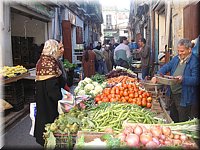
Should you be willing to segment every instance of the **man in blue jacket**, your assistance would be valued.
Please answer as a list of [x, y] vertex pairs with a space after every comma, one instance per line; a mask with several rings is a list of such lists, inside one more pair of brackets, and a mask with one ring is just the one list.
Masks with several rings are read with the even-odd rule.
[[[170, 116], [174, 122], [181, 122], [186, 121], [195, 117], [199, 117], [198, 114], [198, 99], [199, 75], [199, 60], [192, 52], [192, 43], [187, 39], [181, 39], [178, 43], [177, 49], [178, 51], [178, 55], [173, 58], [170, 62], [161, 67], [157, 74], [162, 74], [164, 75], [169, 72], [171, 76], [173, 76], [178, 79], [177, 80], [177, 84], [173, 85], [170, 86], [170, 95], [171, 99], [170, 112]], [[156, 82], [156, 77], [153, 77], [151, 81]]]

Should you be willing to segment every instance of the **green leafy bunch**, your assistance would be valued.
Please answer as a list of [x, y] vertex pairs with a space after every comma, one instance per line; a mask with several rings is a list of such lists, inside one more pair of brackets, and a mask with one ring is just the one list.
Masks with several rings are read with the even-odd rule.
[[67, 59], [64, 59], [64, 60], [63, 64], [65, 68], [71, 69], [75, 69], [77, 66], [77, 64], [70, 63]]

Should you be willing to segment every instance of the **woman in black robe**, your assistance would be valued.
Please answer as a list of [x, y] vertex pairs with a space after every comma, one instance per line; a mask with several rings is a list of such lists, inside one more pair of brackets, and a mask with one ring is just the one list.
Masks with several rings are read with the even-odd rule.
[[45, 132], [45, 124], [49, 123], [53, 123], [54, 121], [58, 116], [59, 115], [58, 110], [58, 100], [61, 100], [62, 98], [61, 88], [65, 85], [62, 74], [62, 70], [59, 67], [59, 63], [58, 59], [63, 55], [63, 51], [64, 51], [62, 43], [59, 43], [55, 40], [49, 39], [51, 40], [46, 41], [41, 55], [36, 65], [36, 107], [37, 111], [36, 115], [35, 124], [34, 135], [36, 139], [36, 142], [43, 146], [44, 146], [45, 141], [43, 137], [43, 133]]

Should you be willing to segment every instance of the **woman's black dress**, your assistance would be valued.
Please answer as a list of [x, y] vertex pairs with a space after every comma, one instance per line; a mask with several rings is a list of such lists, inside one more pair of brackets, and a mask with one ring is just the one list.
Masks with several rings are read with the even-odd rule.
[[60, 85], [59, 78], [53, 78], [49, 79], [40, 81], [36, 81], [36, 108], [37, 110], [35, 124], [34, 135], [36, 139], [36, 142], [43, 146], [44, 146], [43, 131], [44, 133], [45, 124], [49, 123], [53, 123], [54, 121], [58, 116], [59, 115], [58, 110], [58, 100], [61, 100], [62, 98], [61, 88]]

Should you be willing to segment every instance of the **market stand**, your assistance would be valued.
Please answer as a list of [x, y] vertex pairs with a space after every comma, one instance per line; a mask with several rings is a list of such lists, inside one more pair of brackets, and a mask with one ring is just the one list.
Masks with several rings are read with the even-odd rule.
[[[64, 113], [59, 115], [59, 117], [53, 123], [46, 126], [47, 131], [45, 134], [46, 144], [47, 148], [49, 146], [48, 140], [55, 140], [56, 145], [53, 145], [57, 148], [67, 148], [67, 145], [70, 146], [69, 142], [76, 148], [78, 148], [81, 139], [84, 144], [83, 138], [84, 136], [86, 142], [94, 142], [96, 138], [98, 138], [102, 136], [106, 133], [116, 134], [121, 132], [121, 128], [124, 128], [124, 123], [128, 123], [136, 121], [136, 125], [142, 123], [140, 124], [151, 123], [145, 125], [149, 125], [153, 128], [157, 125], [168, 125], [175, 126], [162, 103], [163, 94], [164, 95], [160, 84], [155, 85], [151, 85], [147, 88], [144, 90], [142, 86], [133, 90], [141, 93], [141, 89], [145, 95], [145, 90], [153, 93], [152, 94], [151, 108], [145, 108], [145, 105], [142, 106], [132, 105], [136, 103], [131, 100], [124, 101], [120, 103], [116, 102], [116, 99], [109, 98], [109, 96], [117, 97], [111, 93], [116, 92], [120, 89], [122, 85], [124, 86], [125, 90], [131, 92], [130, 88], [137, 86], [141, 86], [142, 84], [140, 80], [132, 78], [134, 76], [133, 74], [129, 75], [130, 71], [129, 69], [127, 73], [117, 70], [115, 70], [107, 74], [106, 85], [105, 87], [105, 82], [98, 83], [95, 81], [102, 81], [105, 76], [103, 77], [95, 75], [97, 77], [87, 78], [80, 81], [74, 91], [75, 96], [74, 97], [76, 101], [77, 95], [91, 95], [93, 98], [83, 101], [77, 105], [72, 106], [74, 107], [66, 107], [68, 110]], [[190, 146], [193, 148], [196, 146], [192, 140], [190, 137], [184, 146]], [[191, 120], [193, 121], [189, 121], [190, 125], [186, 123], [181, 123], [187, 126], [196, 127], [196, 120]], [[172, 128], [173, 134], [177, 137], [181, 137], [182, 133], [177, 132], [181, 135], [175, 135], [178, 133]], [[109, 90], [111, 94], [106, 96], [111, 100], [109, 100], [102, 94], [106, 94]], [[95, 102], [94, 104], [87, 107], [89, 101]], [[53, 132], [54, 136], [49, 137], [49, 134]], [[170, 146], [176, 146], [172, 142]], [[127, 81], [127, 86], [123, 83]], [[100, 90], [96, 94], [96, 89]], [[113, 138], [109, 141], [117, 140]], [[175, 139], [169, 139], [172, 141]], [[163, 139], [165, 137], [162, 135]], [[81, 96], [78, 97], [81, 99]], [[100, 101], [104, 101], [103, 103]]]
[[29, 76], [31, 74], [28, 72], [24, 73], [23, 73], [19, 75], [17, 75], [14, 77], [8, 78], [4, 80], [3, 79], [4, 89], [4, 97], [6, 101], [10, 103], [13, 107], [14, 112], [15, 111], [18, 111], [24, 108], [24, 85], [22, 79]]

